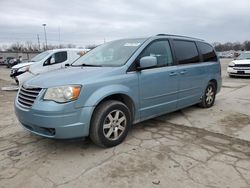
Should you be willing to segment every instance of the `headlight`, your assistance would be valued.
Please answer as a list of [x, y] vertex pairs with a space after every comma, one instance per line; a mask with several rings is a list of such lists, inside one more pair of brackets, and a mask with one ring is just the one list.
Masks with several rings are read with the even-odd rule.
[[80, 93], [81, 87], [82, 86], [71, 85], [73, 86], [62, 86], [49, 88], [47, 89], [43, 99], [46, 100], [51, 100], [59, 103], [63, 103], [71, 101], [77, 99]]
[[29, 70], [29, 66], [25, 66], [20, 68], [16, 71], [19, 72], [25, 72]]
[[234, 67], [235, 65], [235, 63], [234, 62], [230, 62], [229, 65], [229, 67]]

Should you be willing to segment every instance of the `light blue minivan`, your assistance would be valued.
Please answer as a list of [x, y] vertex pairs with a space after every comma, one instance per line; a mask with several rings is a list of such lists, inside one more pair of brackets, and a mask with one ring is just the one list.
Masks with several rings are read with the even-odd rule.
[[216, 94], [220, 91], [221, 83], [221, 70], [220, 63], [212, 46], [204, 41], [199, 39], [183, 36], [161, 34], [147, 38], [122, 39], [106, 43], [97, 47], [76, 61], [71, 65], [63, 69], [39, 75], [25, 82], [19, 89], [15, 102], [15, 112], [22, 126], [31, 132], [45, 137], [63, 139], [89, 136], [94, 143], [103, 147], [111, 147], [120, 144], [127, 135], [131, 125], [151, 118], [197, 104], [205, 108], [211, 107], [214, 103]]

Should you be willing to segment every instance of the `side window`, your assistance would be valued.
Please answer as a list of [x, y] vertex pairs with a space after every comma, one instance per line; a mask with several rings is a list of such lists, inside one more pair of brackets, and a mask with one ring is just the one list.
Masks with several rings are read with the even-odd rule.
[[200, 42], [198, 42], [198, 46], [201, 52], [202, 56], [203, 62], [206, 62], [217, 61], [217, 57], [215, 52], [213, 48], [213, 47], [208, 44]]
[[156, 41], [152, 43], [148, 46], [147, 46], [139, 57], [140, 58], [147, 56], [153, 56], [157, 58], [157, 65], [158, 67], [163, 66], [169, 66], [173, 64], [173, 61], [170, 46], [168, 41], [164, 40], [165, 41]]
[[178, 60], [179, 64], [183, 64], [196, 63], [200, 61], [199, 59], [199, 55], [195, 42], [189, 41], [175, 40], [173, 41], [174, 45], [174, 48], [177, 60]]
[[65, 51], [63, 52], [58, 52], [54, 54], [55, 62], [56, 63], [61, 63], [67, 60], [67, 52]]

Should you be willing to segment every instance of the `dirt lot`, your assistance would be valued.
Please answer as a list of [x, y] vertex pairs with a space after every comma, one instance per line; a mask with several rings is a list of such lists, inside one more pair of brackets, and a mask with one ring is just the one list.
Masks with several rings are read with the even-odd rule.
[[[250, 78], [228, 78], [226, 74], [226, 66], [229, 60], [222, 60], [223, 85], [222, 90], [218, 96], [214, 107], [207, 109], [201, 109], [195, 106], [141, 123], [134, 126], [125, 142], [119, 146], [109, 149], [102, 149], [95, 146], [88, 140], [51, 140], [32, 135], [21, 128], [18, 123], [13, 110], [13, 102], [16, 92], [0, 91], [0, 187], [122, 187], [172, 187], [176, 188], [181, 187], [250, 187]], [[12, 84], [8, 76], [10, 71], [0, 66], [0, 87]]]

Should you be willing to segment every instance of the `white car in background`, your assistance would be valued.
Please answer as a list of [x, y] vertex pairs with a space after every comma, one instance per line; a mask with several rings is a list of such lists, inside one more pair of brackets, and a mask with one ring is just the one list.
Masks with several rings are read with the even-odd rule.
[[245, 51], [247, 52], [242, 52], [238, 58], [229, 63], [227, 70], [228, 73], [230, 77], [235, 76], [250, 76], [250, 51]]
[[74, 49], [71, 48], [67, 49], [56, 49], [45, 51], [39, 54], [27, 62], [21, 63], [12, 67], [10, 76], [15, 80], [18, 85], [20, 85], [25, 81], [35, 76], [45, 72], [52, 71], [57, 69], [64, 68], [66, 64], [70, 64], [74, 62], [77, 59], [89, 51], [89, 49]]

